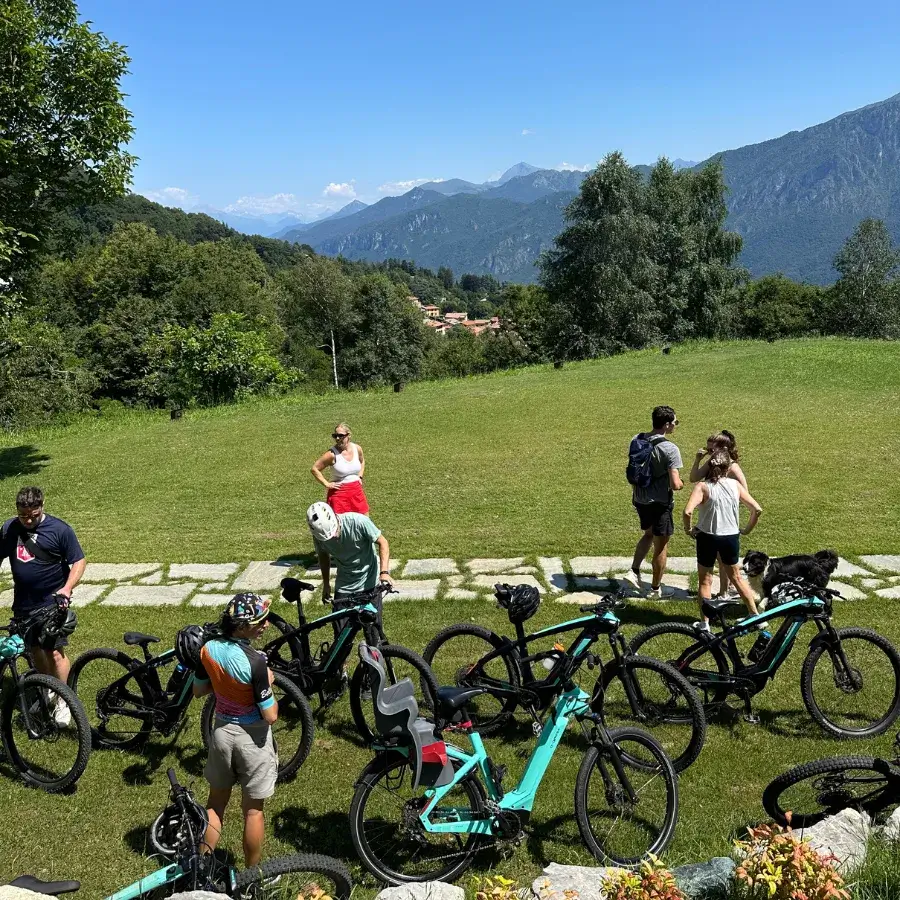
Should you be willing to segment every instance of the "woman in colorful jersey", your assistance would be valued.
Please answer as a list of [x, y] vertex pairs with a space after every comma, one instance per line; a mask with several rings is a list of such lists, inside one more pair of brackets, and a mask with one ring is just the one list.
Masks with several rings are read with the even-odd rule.
[[[313, 477], [327, 490], [326, 501], [337, 513], [355, 512], [368, 515], [369, 507], [362, 483], [365, 467], [365, 459], [361, 446], [351, 441], [351, 431], [347, 423], [339, 423], [334, 429], [332, 437], [336, 444], [316, 461], [311, 470]], [[328, 480], [323, 473], [330, 467], [332, 471], [332, 479]]]
[[204, 841], [212, 853], [219, 840], [225, 813], [234, 785], [241, 784], [244, 824], [243, 846], [246, 867], [259, 864], [265, 831], [264, 801], [274, 793], [278, 770], [278, 762], [270, 727], [277, 720], [278, 706], [272, 691], [273, 674], [264, 655], [251, 646], [251, 642], [261, 636], [267, 627], [270, 601], [251, 593], [240, 593], [230, 600], [221, 619], [222, 637], [208, 640], [200, 651], [193, 691], [196, 698], [215, 692], [216, 716], [209, 743], [209, 755], [204, 774], [210, 786], [208, 805], [209, 824]]

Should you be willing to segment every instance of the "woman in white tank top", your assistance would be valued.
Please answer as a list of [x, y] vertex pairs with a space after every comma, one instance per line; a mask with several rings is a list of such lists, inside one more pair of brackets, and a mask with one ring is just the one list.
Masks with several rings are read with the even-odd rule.
[[[317, 460], [311, 470], [313, 477], [326, 488], [326, 501], [336, 513], [355, 512], [368, 515], [369, 507], [362, 483], [365, 466], [365, 461], [362, 448], [351, 441], [351, 432], [347, 423], [339, 423], [334, 429], [332, 437], [336, 444]], [[330, 467], [332, 471], [332, 479], [328, 480], [323, 473]]]
[[[684, 531], [696, 539], [700, 603], [711, 598], [712, 580], [717, 558], [742, 598], [751, 614], [756, 614], [755, 598], [740, 568], [740, 535], [750, 533], [756, 525], [763, 509], [739, 481], [725, 476], [734, 462], [728, 452], [723, 449], [712, 453], [704, 479], [695, 485], [683, 513]], [[739, 510], [741, 503], [750, 509], [750, 517], [746, 528], [740, 529]], [[692, 526], [692, 513], [698, 509], [698, 522], [696, 527]], [[708, 620], [704, 617], [699, 625], [708, 629]]]

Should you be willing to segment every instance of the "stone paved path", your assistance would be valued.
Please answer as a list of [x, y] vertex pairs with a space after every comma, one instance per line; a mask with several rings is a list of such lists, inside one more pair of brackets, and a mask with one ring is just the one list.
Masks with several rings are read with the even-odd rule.
[[[631, 596], [638, 596], [621, 578], [632, 560], [622, 556], [538, 557], [519, 557], [457, 560], [450, 557], [392, 560], [398, 594], [387, 597], [389, 602], [491, 598], [493, 585], [498, 582], [535, 585], [545, 598], [567, 603], [589, 601], [595, 593], [627, 587]], [[83, 581], [72, 598], [75, 606], [222, 606], [236, 591], [249, 590], [279, 598], [280, 579], [290, 574], [317, 585], [317, 590], [305, 599], [319, 599], [321, 579], [317, 566], [306, 566], [300, 559], [284, 558], [272, 561], [214, 563], [89, 563]], [[853, 560], [842, 558], [831, 584], [849, 601], [860, 601], [872, 596], [900, 600], [900, 554], [865, 555]], [[670, 557], [665, 583], [675, 589], [672, 601], [693, 599], [696, 565], [694, 557]], [[0, 570], [0, 607], [9, 607], [13, 599], [8, 569]]]

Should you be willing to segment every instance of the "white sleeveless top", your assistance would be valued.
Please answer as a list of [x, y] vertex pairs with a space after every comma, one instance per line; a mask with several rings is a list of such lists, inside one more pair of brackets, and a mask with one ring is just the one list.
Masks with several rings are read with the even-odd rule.
[[733, 479], [724, 476], [717, 482], [704, 482], [708, 491], [708, 499], [698, 507], [698, 529], [707, 534], [722, 536], [731, 536], [740, 532], [739, 515], [739, 483]]
[[336, 447], [331, 448], [335, 458], [335, 461], [332, 468], [334, 474], [333, 481], [340, 484], [349, 483], [361, 480], [360, 475], [362, 465], [360, 461], [357, 445], [351, 442], [350, 446], [352, 453], [352, 457], [349, 461], [343, 456], [340, 450]]

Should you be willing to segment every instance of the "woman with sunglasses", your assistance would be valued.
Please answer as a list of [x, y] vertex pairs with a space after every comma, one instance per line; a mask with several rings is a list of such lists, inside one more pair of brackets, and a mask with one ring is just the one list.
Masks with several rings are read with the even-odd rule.
[[[326, 501], [336, 513], [354, 512], [368, 515], [369, 507], [362, 483], [365, 466], [365, 460], [361, 446], [351, 441], [351, 432], [347, 423], [339, 423], [332, 434], [335, 444], [316, 461], [311, 470], [313, 477], [326, 488]], [[330, 467], [332, 471], [332, 480], [328, 480], [323, 473]]]

